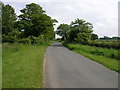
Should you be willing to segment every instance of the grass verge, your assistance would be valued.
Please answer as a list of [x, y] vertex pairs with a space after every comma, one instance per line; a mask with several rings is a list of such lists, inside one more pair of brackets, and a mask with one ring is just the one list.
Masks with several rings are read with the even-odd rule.
[[3, 59], [2, 63], [3, 71], [2, 70], [3, 74], [2, 84], [3, 86], [1, 87], [6, 88], [43, 88], [43, 64], [44, 56], [46, 49], [48, 45], [47, 44], [41, 45], [31, 45], [27, 44], [29, 45], [21, 44], [3, 44]]
[[[110, 69], [115, 71], [120, 72], [119, 64], [117, 63], [120, 63], [120, 61], [116, 59], [113, 59], [115, 57], [116, 58], [118, 53], [118, 50], [112, 49], [99, 48], [97, 47], [85, 45], [71, 44], [67, 44], [66, 47], [73, 51], [75, 51], [75, 52], [80, 54], [92, 60], [102, 64], [106, 67]], [[109, 56], [112, 55], [114, 56]]]

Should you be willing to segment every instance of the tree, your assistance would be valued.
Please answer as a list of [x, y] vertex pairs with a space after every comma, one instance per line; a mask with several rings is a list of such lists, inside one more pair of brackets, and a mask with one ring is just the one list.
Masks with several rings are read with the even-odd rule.
[[85, 33], [78, 33], [77, 35], [78, 39], [77, 37], [76, 40], [78, 43], [84, 44], [87, 44], [89, 40], [89, 35]]
[[2, 33], [6, 35], [7, 35], [11, 32], [15, 30], [14, 25], [15, 22], [17, 18], [16, 17], [15, 11], [13, 7], [8, 4], [9, 5], [4, 5], [3, 3], [2, 8]]
[[120, 40], [120, 37], [112, 37], [113, 40]]
[[[84, 38], [86, 38], [86, 35], [90, 39], [91, 33], [93, 32], [92, 28], [93, 28], [92, 24], [88, 22], [86, 22], [85, 20], [79, 19], [77, 18], [76, 20], [71, 22], [70, 26], [71, 26], [71, 29], [69, 33], [69, 41], [78, 41], [81, 40], [83, 38], [84, 40], [82, 40], [83, 42], [85, 39]], [[85, 34], [87, 34], [85, 35]], [[80, 39], [80, 38], [82, 38]], [[88, 40], [86, 39], [86, 40]], [[82, 36], [82, 37], [81, 37]], [[85, 36], [85, 37], [84, 36]], [[79, 39], [78, 38], [79, 38]], [[87, 41], [86, 42], [87, 42]]]
[[24, 37], [28, 37], [32, 35], [36, 37], [39, 37], [41, 35], [47, 36], [45, 37], [51, 39], [54, 37], [54, 29], [53, 25], [54, 27], [54, 22], [58, 22], [54, 19], [50, 19], [52, 18], [46, 14], [45, 13], [45, 12], [40, 5], [33, 3], [29, 4], [27, 4], [26, 7], [21, 10], [19, 10], [23, 13], [17, 17], [19, 17], [19, 21], [17, 23], [17, 27], [19, 27], [20, 32], [22, 29], [24, 33]]
[[107, 36], [102, 37], [104, 38], [100, 38], [100, 40], [110, 40], [113, 39]]
[[70, 26], [67, 24], [60, 24], [57, 29], [56, 33], [60, 36], [62, 36], [63, 40], [67, 40], [68, 36], [68, 33], [70, 29]]
[[96, 34], [92, 34], [91, 36], [91, 40], [95, 40], [98, 39], [98, 35]]
[[3, 4], [0, 0], [0, 42], [2, 38], [1, 39], [2, 33], [2, 6]]
[[2, 8], [2, 14], [1, 12], [2, 16], [2, 42], [9, 42], [14, 43], [18, 37], [16, 36], [20, 33], [19, 32], [14, 26], [15, 23], [17, 18], [14, 8], [8, 4], [6, 5], [5, 5], [2, 3], [1, 2]]

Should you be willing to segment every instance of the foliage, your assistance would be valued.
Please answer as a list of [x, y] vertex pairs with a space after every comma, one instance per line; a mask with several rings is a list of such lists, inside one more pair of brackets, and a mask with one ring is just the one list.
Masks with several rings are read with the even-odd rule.
[[78, 33], [77, 36], [78, 37], [74, 39], [79, 43], [84, 44], [88, 44], [89, 38], [89, 34], [83, 33]]
[[119, 41], [120, 39], [120, 37], [111, 37], [113, 38], [106, 36], [100, 38], [97, 40], [102, 41]]
[[[115, 50], [115, 49], [99, 48], [99, 47], [88, 46], [88, 45], [79, 45], [79, 44], [68, 44], [68, 46], [70, 45], [72, 48], [69, 48], [73, 50], [73, 49], [77, 49], [82, 51], [84, 51], [88, 53], [95, 54], [95, 55], [105, 56], [105, 57], [109, 57], [110, 58], [116, 59], [119, 60], [119, 56], [118, 56], [118, 50]], [[73, 46], [73, 47], [72, 47]]]
[[[89, 37], [89, 40], [92, 32], [94, 31], [92, 29], [93, 27], [91, 23], [87, 22], [85, 20], [79, 19], [78, 18], [75, 21], [72, 21], [70, 25], [71, 26], [71, 31], [70, 30], [69, 41], [75, 41], [75, 39], [79, 38], [80, 37], [80, 35], [82, 35], [83, 37], [80, 38], [83, 38], [83, 39], [86, 38], [86, 35], [87, 35], [87, 37]], [[85, 35], [85, 34], [87, 34]], [[78, 39], [78, 40], [80, 40]], [[79, 33], [79, 34], [78, 33]], [[81, 33], [81, 34], [80, 34]]]
[[2, 34], [2, 42], [8, 42], [13, 43], [17, 41], [19, 37], [20, 33], [21, 34], [18, 30], [14, 30], [10, 32], [6, 35], [7, 34]]
[[76, 43], [88, 45], [99, 47], [108, 48], [120, 49], [120, 43], [119, 41], [120, 37], [113, 37], [111, 38], [107, 36], [105, 36], [102, 38], [98, 39], [98, 35], [91, 32], [93, 32], [92, 27], [93, 29], [93, 27], [91, 23], [84, 21], [86, 20], [78, 19], [78, 18], [74, 21], [72, 21], [70, 25], [64, 24], [60, 24], [57, 29], [57, 34], [61, 36], [62, 36], [61, 40], [68, 43]]
[[40, 44], [45, 43], [49, 41], [46, 37], [45, 39], [45, 35], [40, 35], [38, 38], [38, 44]]
[[88, 40], [92, 39], [91, 38], [91, 33], [94, 31], [92, 29], [93, 27], [91, 23], [85, 21], [85, 20], [77, 18], [77, 19], [74, 20], [76, 21], [72, 21], [70, 25], [64, 24], [60, 24], [57, 29], [57, 32], [56, 33], [61, 36], [62, 36], [62, 40], [66, 41], [64, 40], [66, 40], [70, 42], [75, 42], [83, 44], [87, 44]]
[[44, 39], [44, 35], [40, 35], [39, 37], [31, 36], [27, 37], [31, 40], [31, 44], [41, 44], [46, 42], [45, 37]]
[[14, 24], [17, 18], [16, 17], [15, 11], [13, 7], [9, 5], [4, 5], [3, 3], [2, 8], [2, 33], [6, 35], [8, 35], [11, 31], [16, 30], [14, 28]]
[[6, 42], [14, 43], [16, 40], [16, 38], [11, 36], [9, 38], [9, 35], [4, 35], [3, 33], [2, 37], [2, 41], [3, 43]]
[[70, 26], [67, 24], [60, 24], [57, 28], [56, 34], [59, 34], [57, 35], [62, 36], [63, 40], [67, 40], [68, 38], [68, 33], [70, 29]]
[[88, 45], [99, 47], [108, 48], [120, 49], [120, 42], [118, 41], [112, 42], [114, 41], [108, 41], [110, 42], [106, 41], [90, 41], [89, 40]]
[[17, 39], [19, 37], [16, 37], [20, 34], [18, 30], [16, 28], [15, 30], [14, 24], [16, 21], [17, 17], [15, 13], [15, 11], [13, 7], [9, 5], [6, 5], [2, 4], [2, 42], [7, 42], [14, 43]]
[[31, 40], [28, 38], [23, 38], [17, 41], [20, 43], [29, 44], [31, 44]]
[[57, 38], [56, 41], [61, 42], [62, 41], [61, 38]]
[[89, 58], [90, 59], [102, 64], [106, 67], [107, 67], [112, 70], [119, 72], [120, 72], [120, 68], [119, 70], [118, 65], [119, 61], [120, 63], [119, 58], [120, 58], [118, 54], [119, 51], [114, 49], [108, 49], [95, 47], [86, 45], [74, 44], [66, 44], [65, 46], [70, 49], [80, 54], [84, 55], [84, 56]]
[[52, 23], [56, 22], [55, 20], [51, 19], [51, 17], [46, 14], [45, 13], [45, 12], [40, 5], [33, 3], [29, 4], [27, 4], [26, 7], [21, 10], [19, 10], [23, 13], [17, 17], [19, 17], [19, 21], [17, 22], [17, 26], [18, 26], [20, 31], [23, 30], [24, 30], [24, 37], [28, 37], [32, 35], [36, 37], [38, 37], [42, 34], [51, 39], [54, 37], [54, 30], [53, 26], [54, 24]]
[[98, 35], [96, 34], [92, 34], [91, 36], [91, 40], [95, 40], [98, 39]]
[[47, 42], [46, 43], [50, 40], [52, 40], [55, 36], [54, 27], [53, 27], [58, 21], [56, 19], [52, 19], [51, 17], [46, 14], [46, 13], [39, 4], [31, 3], [32, 4], [27, 4], [26, 7], [21, 10], [20, 10], [22, 14], [19, 15], [17, 20], [17, 17], [15, 13], [15, 11], [13, 7], [9, 5], [6, 5], [2, 4], [2, 9], [3, 7], [2, 14], [2, 20], [3, 26], [2, 24], [3, 36], [3, 42], [7, 42], [12, 43], [17, 42], [22, 43], [26, 43], [39, 44], [43, 43]]

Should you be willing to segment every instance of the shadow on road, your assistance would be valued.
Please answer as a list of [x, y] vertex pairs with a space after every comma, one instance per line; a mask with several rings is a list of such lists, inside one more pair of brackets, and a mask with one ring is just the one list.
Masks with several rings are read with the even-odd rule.
[[65, 47], [60, 43], [57, 42], [51, 45], [53, 47]]

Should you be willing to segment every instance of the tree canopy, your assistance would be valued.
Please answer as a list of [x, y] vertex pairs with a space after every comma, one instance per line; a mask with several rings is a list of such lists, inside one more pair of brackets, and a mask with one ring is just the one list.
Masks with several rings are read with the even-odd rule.
[[68, 33], [70, 29], [70, 26], [67, 24], [60, 24], [57, 29], [56, 34], [58, 34], [60, 37], [61, 35], [64, 40], [68, 39]]
[[89, 39], [91, 39], [91, 35], [93, 31], [92, 28], [93, 28], [92, 24], [82, 19], [76, 18], [78, 19], [76, 19], [69, 24], [71, 25], [65, 24], [60, 24], [57, 29], [56, 33], [61, 36], [65, 38], [64, 40], [66, 40], [70, 42], [73, 42], [84, 43], [84, 44], [88, 42]]
[[27, 42], [31, 41], [33, 43], [43, 42], [53, 39], [55, 35], [54, 28], [55, 23], [59, 22], [55, 19], [52, 19], [51, 17], [47, 15], [45, 10], [43, 10], [41, 6], [39, 4], [31, 3], [32, 4], [27, 4], [24, 8], [20, 10], [21, 12], [22, 13], [18, 16], [17, 16], [13, 7], [9, 5], [4, 5], [3, 3], [2, 8], [2, 29], [3, 33], [2, 31], [3, 42]]
[[[74, 40], [77, 40], [78, 41], [77, 39], [81, 37], [82, 40], [82, 37], [84, 38], [83, 36], [87, 36], [86, 38], [90, 38], [90, 36], [93, 31], [92, 28], [93, 28], [92, 24], [82, 19], [79, 19], [77, 18], [77, 19], [75, 19], [76, 20], [71, 22], [70, 26], [71, 26], [71, 32], [70, 32], [70, 36], [69, 37], [70, 37], [70, 40], [74, 41]], [[82, 35], [82, 37], [80, 35]], [[87, 34], [85, 35], [85, 34]], [[83, 35], [84, 34], [84, 35]]]
[[4, 5], [3, 3], [2, 8], [2, 33], [7, 35], [11, 32], [12, 32], [14, 28], [14, 24], [17, 18], [15, 11], [13, 7], [9, 5]]
[[54, 27], [54, 22], [55, 20], [51, 18], [51, 17], [46, 14], [45, 15], [45, 10], [43, 10], [41, 6], [37, 4], [33, 3], [29, 4], [27, 4], [26, 7], [21, 10], [20, 10], [22, 14], [17, 17], [19, 17], [19, 21], [17, 23], [20, 31], [23, 30], [24, 30], [24, 36], [27, 37], [31, 35], [35, 36], [36, 37], [40, 36], [42, 34], [48, 37], [49, 38], [53, 38], [54, 36], [54, 30], [53, 25]]

